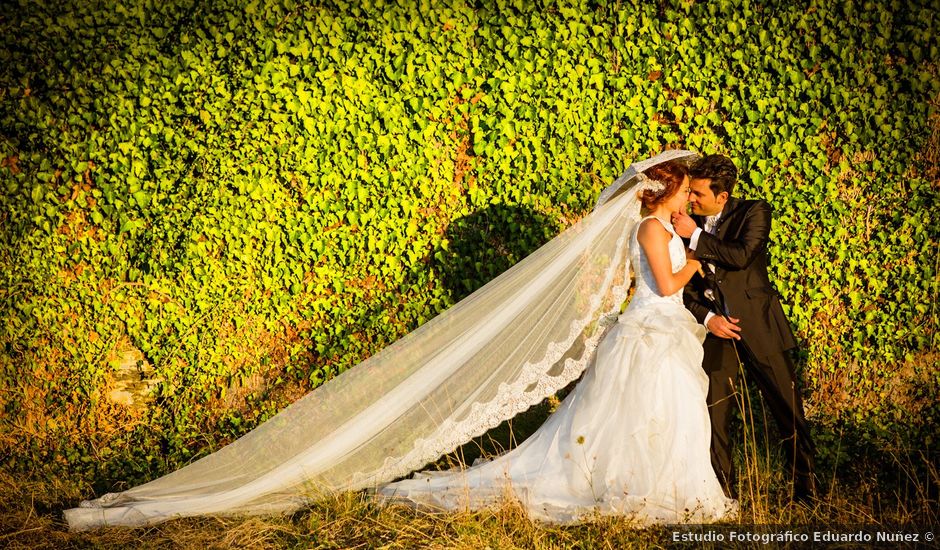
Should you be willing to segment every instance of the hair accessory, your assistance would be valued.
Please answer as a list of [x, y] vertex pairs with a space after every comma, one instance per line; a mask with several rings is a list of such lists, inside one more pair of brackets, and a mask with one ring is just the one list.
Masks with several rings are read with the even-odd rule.
[[642, 173], [638, 174], [638, 176], [640, 183], [638, 190], [641, 192], [647, 190], [651, 191], [655, 194], [659, 194], [666, 189], [666, 184], [660, 180], [652, 179]]

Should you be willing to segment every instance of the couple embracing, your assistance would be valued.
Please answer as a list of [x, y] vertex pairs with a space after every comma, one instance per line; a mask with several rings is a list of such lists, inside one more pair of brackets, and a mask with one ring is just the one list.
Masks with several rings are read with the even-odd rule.
[[513, 451], [462, 472], [427, 472], [380, 488], [380, 495], [445, 509], [482, 506], [498, 497], [497, 492], [508, 487], [533, 517], [550, 521], [574, 521], [591, 513], [626, 515], [642, 523], [700, 522], [734, 518], [737, 506], [730, 418], [743, 384], [739, 370], [758, 387], [779, 429], [794, 501], [806, 501], [817, 497], [813, 444], [805, 419], [790, 352], [796, 344], [767, 271], [772, 208], [764, 201], [733, 197], [738, 170], [728, 157], [710, 154], [690, 164], [671, 159], [646, 169], [636, 187], [642, 216], [631, 232], [632, 263], [636, 278], [636, 292], [614, 327], [604, 336], [593, 363], [580, 382], [542, 427]]
[[[777, 424], [795, 500], [816, 497], [812, 445], [789, 352], [796, 344], [767, 273], [771, 210], [767, 202], [733, 197], [738, 172], [728, 157], [670, 150], [635, 164], [600, 196], [594, 212], [470, 296], [379, 353], [333, 379], [233, 443], [177, 471], [124, 492], [108, 494], [64, 512], [72, 529], [156, 523], [174, 517], [213, 514], [285, 512], [296, 509], [327, 492], [365, 489], [377, 499], [442, 509], [479, 508], [510, 498], [518, 500], [533, 518], [553, 522], [580, 521], [598, 513], [628, 516], [640, 523], [704, 522], [735, 518], [737, 508], [730, 422], [743, 374], [758, 387]], [[514, 450], [468, 468], [403, 477], [562, 388], [584, 372], [579, 382], [542, 426]], [[631, 271], [635, 277], [635, 293], [621, 314]]]

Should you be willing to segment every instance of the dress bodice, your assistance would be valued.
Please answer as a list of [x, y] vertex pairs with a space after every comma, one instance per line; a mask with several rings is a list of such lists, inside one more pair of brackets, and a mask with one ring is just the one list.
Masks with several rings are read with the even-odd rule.
[[672, 236], [668, 244], [669, 253], [673, 274], [686, 265], [686, 259], [685, 248], [681, 239], [675, 232], [672, 224], [655, 216], [646, 216], [635, 227], [632, 235], [631, 262], [635, 273], [636, 283], [636, 289], [630, 305], [634, 307], [650, 303], [673, 303], [682, 304], [682, 289], [668, 296], [663, 296], [658, 292], [658, 288], [646, 255], [636, 238], [640, 225], [647, 219], [653, 218], [658, 220]]

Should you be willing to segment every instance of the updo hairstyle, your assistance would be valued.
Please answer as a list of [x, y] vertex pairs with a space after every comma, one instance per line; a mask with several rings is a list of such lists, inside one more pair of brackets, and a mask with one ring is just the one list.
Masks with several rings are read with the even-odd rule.
[[676, 161], [666, 161], [647, 170], [644, 173], [649, 179], [658, 181], [665, 185], [662, 190], [656, 191], [649, 189], [643, 190], [639, 196], [643, 209], [647, 210], [651, 210], [671, 197], [679, 190], [687, 175], [688, 171], [685, 165]]

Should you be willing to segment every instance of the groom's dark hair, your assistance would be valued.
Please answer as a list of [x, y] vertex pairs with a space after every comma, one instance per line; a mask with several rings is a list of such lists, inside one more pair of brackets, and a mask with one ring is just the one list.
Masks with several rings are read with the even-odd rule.
[[738, 171], [731, 159], [723, 155], [715, 154], [705, 156], [694, 163], [689, 170], [689, 175], [690, 179], [710, 179], [710, 188], [716, 196], [722, 192], [726, 192], [731, 196], [737, 180]]

